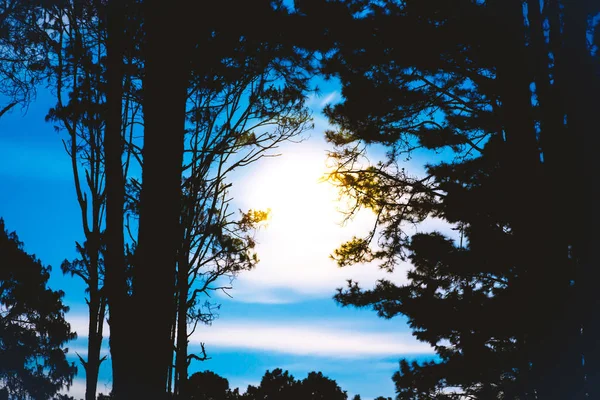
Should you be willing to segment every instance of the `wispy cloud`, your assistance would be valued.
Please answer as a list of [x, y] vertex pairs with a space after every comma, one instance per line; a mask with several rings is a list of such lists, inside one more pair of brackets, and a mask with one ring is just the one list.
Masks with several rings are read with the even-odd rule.
[[340, 98], [339, 92], [334, 90], [329, 92], [309, 95], [305, 104], [312, 109], [315, 114], [320, 112], [322, 108], [329, 104], [337, 102]]
[[[69, 313], [65, 316], [67, 320], [71, 326], [71, 330], [77, 333], [79, 339], [87, 338], [88, 334], [88, 316], [84, 314], [76, 313]], [[105, 319], [103, 327], [103, 335], [106, 339], [109, 334], [109, 326]]]
[[419, 342], [409, 334], [392, 332], [387, 333], [360, 331], [342, 326], [325, 326], [326, 322], [311, 322], [311, 326], [296, 324], [281, 325], [270, 322], [237, 321], [233, 322], [219, 322], [210, 327], [201, 327], [190, 338], [191, 347], [198, 346], [201, 341], [210, 347], [245, 350], [257, 350], [295, 355], [346, 358], [357, 358], [379, 356], [395, 356], [407, 354], [430, 354], [434, 352], [429, 345]]
[[321, 102], [318, 104], [322, 107], [323, 107], [329, 104], [333, 103], [340, 98], [339, 94], [337, 91], [333, 91], [322, 98]]
[[[212, 348], [243, 350], [256, 350], [294, 355], [351, 358], [378, 356], [395, 356], [405, 354], [426, 354], [433, 353], [431, 347], [418, 341], [407, 332], [390, 332], [359, 330], [355, 320], [311, 320], [309, 324], [305, 321], [287, 320], [283, 321], [238, 319], [229, 321], [219, 320], [210, 326], [198, 326], [190, 339], [190, 347], [199, 346], [201, 342]], [[86, 316], [76, 314], [67, 316], [73, 330], [78, 331], [79, 340], [85, 338], [87, 331]], [[75, 343], [70, 349], [71, 355], [76, 351], [83, 356], [86, 352], [85, 346]], [[105, 325], [105, 337], [109, 334], [108, 325]], [[108, 354], [107, 349], [103, 349], [103, 354]]]

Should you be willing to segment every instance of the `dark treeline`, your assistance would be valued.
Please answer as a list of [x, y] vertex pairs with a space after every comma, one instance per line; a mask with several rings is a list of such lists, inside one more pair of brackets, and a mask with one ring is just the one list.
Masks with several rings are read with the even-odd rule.
[[[206, 392], [213, 383], [229, 396], [266, 399], [270, 379], [280, 382], [297, 397], [314, 383], [328, 392], [317, 399], [346, 395], [322, 375], [312, 374], [300, 382], [278, 370], [266, 374], [260, 387], [236, 395], [222, 379], [206, 373], [187, 377], [191, 362], [206, 359], [207, 353], [191, 354], [188, 350], [189, 329], [212, 320], [218, 304], [203, 301], [205, 294], [230, 287], [223, 280], [258, 263], [252, 232], [267, 215], [263, 210], [230, 211], [230, 173], [268, 155], [312, 126], [304, 103], [312, 76], [336, 77], [342, 83], [343, 102], [324, 110], [334, 128], [326, 133], [337, 168], [330, 178], [356, 204], [351, 213], [367, 207], [377, 214], [377, 225], [363, 237], [344, 243], [333, 255], [340, 266], [373, 261], [390, 271], [409, 261], [408, 282], [400, 287], [384, 279], [370, 290], [351, 282], [334, 297], [343, 306], [371, 307], [383, 318], [406, 315], [415, 336], [435, 348], [439, 361], [421, 364], [402, 361], [394, 378], [398, 399], [600, 399], [600, 292], [594, 288], [600, 277], [592, 254], [597, 238], [598, 214], [593, 205], [597, 188], [592, 139], [600, 85], [600, 4], [590, 0], [372, 0], [298, 0], [289, 8], [282, 1], [220, 2], [199, 5], [190, 0], [168, 3], [156, 0], [0, 0], [0, 115], [32, 100], [38, 87], [46, 85], [57, 98], [47, 117], [63, 135], [66, 152], [71, 159], [84, 236], [75, 244], [80, 258], [63, 262], [62, 270], [85, 281], [89, 314], [87, 358], [79, 357], [86, 374], [86, 400], [96, 399], [104, 319], [108, 319], [114, 399], [212, 398]], [[11, 398], [48, 398], [72, 381], [74, 367], [55, 354], [73, 335], [64, 323], [60, 292], [45, 290], [48, 271], [28, 255], [9, 258], [23, 248], [1, 225], [8, 244], [1, 251], [0, 381]], [[55, 307], [44, 311], [61, 323], [50, 347], [40, 344], [46, 330], [26, 344], [14, 342], [15, 328], [27, 330], [33, 316], [17, 317], [36, 305], [13, 295], [8, 286], [32, 285], [53, 295]], [[12, 354], [41, 346], [60, 370], [42, 368], [28, 384], [27, 353]], [[445, 221], [456, 231], [453, 237], [434, 231], [411, 229], [433, 218]], [[371, 164], [368, 149], [374, 143], [387, 148], [386, 159]], [[416, 175], [402, 161], [425, 160], [425, 175]], [[16, 271], [34, 267], [38, 281], [31, 283]], [[47, 381], [43, 394], [34, 391]]]

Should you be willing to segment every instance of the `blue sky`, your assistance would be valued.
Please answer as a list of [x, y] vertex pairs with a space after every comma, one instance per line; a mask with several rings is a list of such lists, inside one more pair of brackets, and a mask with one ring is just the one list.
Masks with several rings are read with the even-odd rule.
[[[367, 287], [385, 274], [370, 264], [340, 269], [327, 257], [340, 243], [355, 234], [363, 234], [372, 226], [373, 216], [368, 212], [360, 213], [355, 220], [343, 226], [335, 190], [326, 183], [318, 183], [319, 178], [326, 170], [326, 145], [322, 133], [327, 126], [320, 111], [325, 103], [338, 101], [339, 95], [335, 83], [321, 83], [322, 94], [308, 99], [315, 117], [315, 129], [307, 134], [304, 142], [286, 144], [279, 149], [281, 157], [263, 159], [236, 174], [232, 193], [236, 208], [272, 208], [272, 215], [267, 225], [257, 233], [257, 250], [261, 261], [255, 270], [243, 273], [233, 282], [232, 297], [220, 296], [215, 299], [222, 303], [218, 319], [209, 327], [201, 327], [191, 339], [191, 350], [204, 341], [211, 360], [191, 365], [191, 372], [209, 369], [229, 379], [231, 386], [243, 389], [249, 384], [258, 384], [266, 369], [284, 368], [300, 379], [313, 370], [323, 372], [351, 394], [361, 394], [363, 399], [395, 395], [391, 377], [402, 357], [416, 359], [431, 358], [432, 349], [416, 341], [402, 318], [387, 321], [379, 319], [372, 311], [341, 308], [331, 300], [335, 290], [349, 278], [357, 279]], [[66, 291], [65, 301], [71, 308], [68, 317], [80, 338], [69, 344], [71, 351], [85, 352], [87, 312], [84, 301], [84, 287], [80, 280], [61, 275], [60, 264], [64, 258], [75, 258], [74, 242], [83, 238], [79, 211], [72, 182], [71, 163], [61, 144], [64, 133], [57, 132], [43, 118], [55, 101], [49, 93], [41, 91], [27, 110], [16, 109], [0, 118], [0, 216], [4, 218], [8, 229], [17, 231], [27, 250], [54, 267], [50, 282], [52, 288]], [[110, 389], [110, 365], [106, 361], [101, 372], [99, 390], [106, 392]], [[83, 397], [82, 367], [71, 393]], [[390, 278], [400, 283], [404, 278], [406, 265]], [[427, 227], [444, 228], [433, 220]]]

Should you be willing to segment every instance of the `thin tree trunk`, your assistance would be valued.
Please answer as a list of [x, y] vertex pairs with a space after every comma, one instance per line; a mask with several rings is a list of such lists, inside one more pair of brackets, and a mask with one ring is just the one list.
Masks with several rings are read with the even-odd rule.
[[176, 352], [177, 322], [177, 311], [178, 307], [177, 300], [178, 295], [176, 290], [173, 294], [174, 298], [173, 303], [172, 317], [171, 330], [171, 334], [170, 338], [171, 342], [171, 348], [173, 349], [168, 369], [167, 380], [167, 393], [177, 393], [174, 390], [174, 386], [176, 386], [176, 371], [174, 363], [175, 361], [174, 359]]
[[105, 136], [106, 212], [106, 245], [105, 268], [105, 287], [109, 310], [109, 322], [111, 330], [109, 342], [111, 354], [113, 375], [113, 394], [117, 400], [127, 400], [139, 398], [133, 391], [131, 377], [133, 365], [129, 361], [129, 351], [133, 343], [131, 339], [138, 340], [134, 336], [141, 333], [129, 328], [129, 320], [132, 316], [128, 308], [128, 299], [124, 250], [124, 206], [125, 194], [122, 161], [123, 148], [121, 133], [122, 124], [123, 66], [124, 17], [126, 10], [122, 0], [109, 0], [107, 7], [107, 100], [107, 114]]
[[188, 394], [187, 389], [188, 366], [187, 359], [188, 348], [187, 317], [187, 304], [189, 288], [188, 281], [188, 274], [189, 268], [188, 257], [189, 253], [183, 250], [183, 255], [180, 259], [178, 266], [178, 299], [177, 322], [177, 334], [176, 357], [175, 365], [176, 387], [176, 393], [183, 399], [187, 399]]
[[95, 400], [96, 398], [98, 375], [100, 362], [100, 354], [102, 339], [101, 332], [99, 335], [98, 328], [103, 322], [100, 318], [100, 309], [101, 303], [98, 285], [98, 247], [88, 239], [88, 244], [90, 263], [89, 274], [90, 272], [89, 295], [90, 293], [88, 306], [89, 310], [88, 339], [88, 357], [85, 369], [86, 371], [86, 385], [85, 400]]

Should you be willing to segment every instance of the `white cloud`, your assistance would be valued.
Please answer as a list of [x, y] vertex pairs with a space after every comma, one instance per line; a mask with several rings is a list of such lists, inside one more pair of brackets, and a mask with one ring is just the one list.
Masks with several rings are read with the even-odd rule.
[[198, 346], [201, 341], [209, 347], [218, 348], [237, 349], [267, 351], [295, 355], [346, 358], [366, 358], [376, 356], [393, 356], [409, 354], [430, 354], [434, 352], [429, 345], [419, 342], [408, 333], [386, 332], [388, 333], [360, 331], [350, 328], [348, 324], [335, 326], [325, 321], [312, 321], [310, 326], [295, 324], [280, 325], [271, 322], [237, 321], [235, 322], [220, 322], [208, 327], [199, 327], [190, 339], [190, 346]]
[[[88, 316], [84, 314], [72, 313], [67, 313], [66, 318], [71, 326], [71, 330], [77, 333], [78, 339], [87, 339], [88, 333]], [[103, 327], [103, 335], [105, 339], [108, 338], [109, 332], [109, 326], [105, 319]]]

